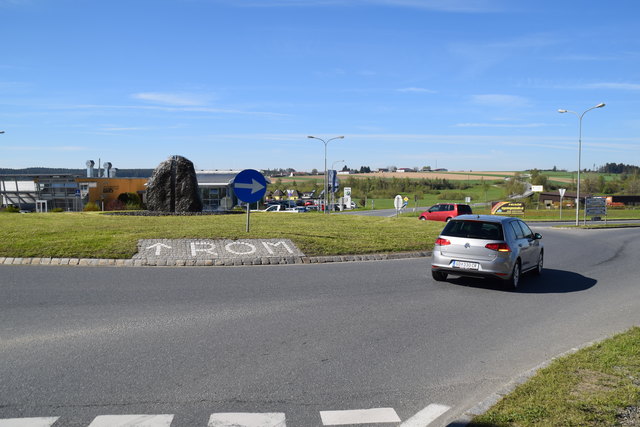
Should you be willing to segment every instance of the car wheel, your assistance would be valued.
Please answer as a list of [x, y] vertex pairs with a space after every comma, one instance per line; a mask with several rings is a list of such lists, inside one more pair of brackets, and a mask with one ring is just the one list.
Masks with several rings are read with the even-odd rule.
[[419, 216], [419, 220], [424, 221], [426, 221], [426, 218], [421, 216], [420, 218]]
[[543, 251], [542, 251], [539, 253], [537, 265], [534, 271], [533, 271], [535, 275], [539, 275], [542, 273], [543, 267], [544, 256], [543, 255]]
[[447, 218], [446, 218], [445, 222], [448, 222], [453, 218], [449, 217]]
[[508, 287], [511, 289], [517, 289], [519, 285], [519, 283], [521, 276], [521, 268], [520, 263], [518, 260], [514, 266], [511, 277], [507, 280]]
[[448, 274], [443, 272], [432, 270], [432, 276], [434, 280], [439, 281], [445, 281], [447, 277]]

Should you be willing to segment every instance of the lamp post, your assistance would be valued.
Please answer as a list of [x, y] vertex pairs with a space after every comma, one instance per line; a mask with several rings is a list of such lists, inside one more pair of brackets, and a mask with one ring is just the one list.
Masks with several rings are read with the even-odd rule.
[[584, 116], [587, 112], [597, 108], [601, 108], [605, 106], [605, 103], [601, 103], [597, 105], [586, 110], [581, 114], [579, 114], [576, 112], [564, 109], [559, 109], [558, 112], [561, 113], [571, 113], [577, 116], [579, 120], [579, 133], [578, 156], [578, 162], [577, 183], [576, 206], [576, 226], [580, 225], [579, 224], [579, 212], [580, 190], [580, 184], [581, 162], [581, 146], [582, 124], [582, 120]]
[[330, 141], [337, 139], [344, 139], [344, 136], [340, 136], [332, 138], [326, 140], [313, 136], [309, 136], [307, 138], [320, 140], [324, 145], [324, 213], [328, 213], [328, 182], [327, 159], [327, 146]]

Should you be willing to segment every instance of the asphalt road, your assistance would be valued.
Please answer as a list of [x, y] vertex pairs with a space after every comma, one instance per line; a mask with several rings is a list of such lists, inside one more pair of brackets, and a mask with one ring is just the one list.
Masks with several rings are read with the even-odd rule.
[[[546, 247], [546, 268], [541, 277], [526, 277], [517, 292], [510, 292], [491, 282], [455, 278], [444, 284], [431, 280], [427, 259], [291, 266], [155, 268], [0, 266], [0, 418], [60, 416], [55, 426], [87, 426], [99, 415], [134, 414], [175, 414], [172, 427], [206, 426], [211, 414], [237, 412], [285, 414], [287, 426], [320, 426], [327, 411], [381, 408], [391, 409], [403, 423], [433, 403], [451, 407], [430, 426], [446, 425], [518, 375], [563, 352], [640, 323], [640, 294], [639, 277], [640, 229], [591, 230], [533, 228], [543, 234]], [[363, 425], [398, 426], [401, 422]]]

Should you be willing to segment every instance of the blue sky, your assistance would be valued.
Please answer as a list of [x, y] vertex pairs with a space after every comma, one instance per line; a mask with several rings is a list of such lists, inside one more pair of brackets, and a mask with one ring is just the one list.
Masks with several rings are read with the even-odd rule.
[[556, 112], [560, 108], [581, 112], [603, 101], [607, 107], [588, 112], [583, 119], [582, 166], [588, 168], [610, 162], [640, 165], [640, 3], [635, 0], [589, 1], [425, 0], [0, 0], [0, 131], [0, 167], [83, 167], [87, 159], [109, 161], [117, 168], [152, 168], [174, 153], [190, 158], [198, 169], [291, 168], [298, 170], [323, 169], [324, 147], [320, 141], [307, 139], [307, 134], [326, 139], [343, 134], [346, 138], [328, 143], [328, 164], [343, 160], [351, 167], [440, 167], [452, 170], [517, 170], [555, 167], [571, 170], [577, 169], [578, 117]]

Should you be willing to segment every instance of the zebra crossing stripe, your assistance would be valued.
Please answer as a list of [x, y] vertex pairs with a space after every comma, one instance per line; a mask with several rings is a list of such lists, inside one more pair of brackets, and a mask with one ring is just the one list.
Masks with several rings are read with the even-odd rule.
[[161, 414], [159, 415], [102, 415], [95, 418], [88, 427], [170, 427], [174, 415], [170, 414]]
[[50, 427], [57, 421], [59, 417], [39, 417], [37, 418], [22, 418], [0, 419], [0, 427]]
[[208, 427], [226, 427], [230, 426], [237, 427], [286, 427], [284, 413], [216, 413], [210, 415]]
[[449, 406], [437, 404], [431, 404], [401, 424], [399, 427], [423, 427], [427, 426], [450, 409], [452, 409]]
[[324, 426], [331, 425], [365, 424], [374, 423], [387, 423], [400, 422], [401, 420], [393, 408], [376, 408], [372, 409], [351, 410], [333, 411], [321, 411], [320, 414]]

